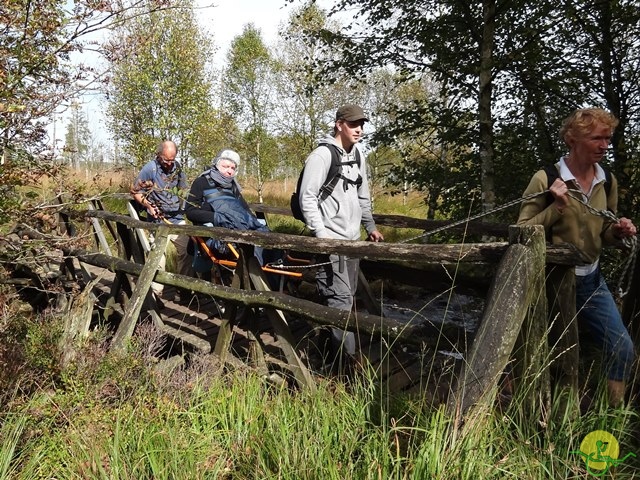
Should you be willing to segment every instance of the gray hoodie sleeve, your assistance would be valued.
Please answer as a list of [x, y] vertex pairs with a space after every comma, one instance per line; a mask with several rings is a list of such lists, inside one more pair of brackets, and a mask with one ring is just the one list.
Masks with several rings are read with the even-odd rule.
[[306, 224], [314, 236], [320, 238], [331, 238], [331, 236], [326, 228], [320, 211], [318, 202], [320, 190], [328, 174], [331, 163], [331, 154], [328, 148], [321, 146], [313, 150], [307, 158], [305, 162], [304, 172], [299, 193], [300, 197], [301, 210], [305, 218]]

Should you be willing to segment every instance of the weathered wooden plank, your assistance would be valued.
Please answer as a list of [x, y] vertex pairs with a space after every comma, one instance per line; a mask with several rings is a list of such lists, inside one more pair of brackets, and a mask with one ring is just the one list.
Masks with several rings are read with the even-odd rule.
[[[378, 226], [385, 226], [397, 228], [410, 228], [419, 230], [430, 231], [453, 223], [447, 220], [431, 220], [397, 215], [379, 214], [373, 214], [374, 220]], [[464, 232], [468, 234], [490, 235], [490, 236], [506, 238], [508, 235], [508, 225], [474, 220], [465, 224], [451, 227], [451, 231], [460, 232]], [[251, 203], [250, 208], [256, 212], [286, 216], [292, 216], [291, 210], [287, 207], [276, 207], [258, 203]]]
[[[223, 365], [228, 357], [230, 357], [230, 350], [233, 332], [233, 327], [238, 309], [236, 301], [226, 306], [214, 350], [214, 353], [219, 356]], [[242, 288], [244, 272], [246, 269], [242, 257], [238, 260], [238, 265], [235, 271], [232, 279], [231, 288], [237, 290]]]
[[[109, 221], [104, 221], [105, 225], [107, 229], [110, 233], [112, 239], [116, 242], [119, 254], [121, 254], [121, 246], [119, 242], [119, 238], [117, 234], [116, 230], [113, 225], [113, 222]], [[98, 198], [94, 198], [91, 202], [95, 209], [100, 210], [105, 210], [102, 201]]]
[[[110, 247], [103, 232], [101, 225], [97, 218], [91, 218], [91, 222], [93, 227], [94, 237], [95, 235], [97, 245], [102, 248], [103, 252], [108, 255], [112, 255]], [[91, 210], [95, 210], [93, 204], [88, 204], [88, 208]]]
[[149, 311], [149, 312], [157, 328], [164, 333], [185, 343], [192, 346], [201, 353], [210, 353], [211, 349], [211, 345], [210, 342], [200, 336], [193, 333], [186, 329], [179, 328], [164, 321], [158, 313], [152, 310]]
[[[499, 261], [507, 247], [507, 242], [455, 244], [439, 245], [410, 244], [357, 241], [345, 241], [266, 232], [231, 230], [215, 227], [207, 227], [184, 225], [169, 226], [171, 232], [193, 236], [212, 236], [229, 242], [258, 245], [267, 248], [274, 248], [312, 253], [339, 254], [365, 259], [386, 260], [400, 260], [414, 262], [470, 263], [484, 262], [495, 263]], [[587, 263], [581, 253], [571, 245], [548, 245], [547, 250], [547, 262], [552, 263], [572, 265]], [[159, 225], [137, 221], [129, 217], [98, 211], [86, 211], [83, 216], [111, 219], [125, 224], [133, 228], [144, 228], [154, 232]]]
[[62, 352], [62, 362], [63, 366], [67, 366], [75, 357], [77, 345], [76, 341], [86, 337], [88, 333], [94, 307], [94, 303], [95, 297], [93, 293], [93, 288], [101, 279], [96, 277], [93, 281], [86, 285], [83, 291], [73, 299], [69, 309], [65, 316], [65, 321], [63, 333], [59, 345]]
[[545, 290], [545, 256], [544, 233], [542, 229], [536, 229], [530, 226], [524, 227], [511, 227], [510, 232], [510, 243], [524, 243], [531, 248], [532, 258], [537, 264], [531, 265], [532, 273], [530, 287], [532, 293], [529, 313], [525, 318], [513, 354], [516, 360], [513, 367], [514, 389], [513, 393], [520, 403], [521, 414], [533, 425], [547, 416], [551, 408], [551, 396], [549, 366], [550, 362], [548, 336], [548, 313], [547, 298]]
[[133, 332], [154, 277], [156, 275], [168, 241], [168, 234], [166, 227], [162, 226], [158, 231], [155, 246], [148, 257], [147, 261], [140, 273], [130, 301], [127, 305], [125, 311], [125, 315], [120, 324], [112, 340], [112, 347], [115, 351], [124, 349]]
[[[281, 310], [268, 307], [265, 310], [268, 317], [278, 338], [280, 347], [283, 351], [288, 362], [288, 368], [293, 374], [299, 384], [312, 391], [316, 388], [315, 382], [306, 366], [300, 358], [294, 346], [296, 343], [291, 333], [287, 322]], [[255, 289], [261, 291], [271, 291], [256, 257], [252, 256], [248, 261], [248, 272], [252, 283]]]
[[[202, 227], [187, 225], [168, 226], [173, 233], [178, 233], [194, 236], [210, 236], [234, 243], [259, 245], [266, 248], [275, 248], [325, 254], [338, 253], [366, 259], [399, 259], [421, 261], [426, 257], [445, 262], [497, 261], [506, 247], [506, 242], [501, 244], [428, 245], [397, 244], [357, 241], [343, 241], [331, 239], [321, 239], [296, 235], [280, 234], [272, 232], [264, 232], [233, 230], [216, 227]], [[145, 228], [150, 231], [156, 231], [159, 225], [138, 221], [129, 217], [95, 210], [85, 212], [86, 217], [95, 217], [115, 220], [133, 228]]]
[[[473, 406], [479, 404], [483, 399], [495, 396], [497, 381], [508, 362], [530, 304], [538, 293], [533, 290], [540, 269], [544, 264], [544, 258], [536, 258], [544, 249], [532, 248], [525, 239], [525, 245], [517, 244], [510, 246], [500, 263], [488, 298], [483, 318], [462, 370], [447, 404], [452, 413], [460, 412], [465, 413]], [[544, 235], [538, 233], [542, 227], [534, 226], [535, 235], [531, 235], [531, 243], [543, 241]]]
[[[137, 239], [142, 248], [146, 255], [151, 251], [151, 247], [146, 229], [145, 230], [144, 225], [140, 225], [134, 229]], [[130, 201], [127, 204], [127, 209], [131, 217], [137, 221], [140, 222], [138, 213]], [[147, 221], [143, 223], [148, 223]]]
[[[211, 295], [217, 298], [231, 301], [228, 309], [237, 303], [257, 307], [269, 307], [293, 313], [322, 325], [333, 326], [350, 329], [349, 322], [350, 312], [329, 307], [282, 293], [270, 291], [268, 292], [242, 291], [236, 288], [219, 285], [193, 278], [162, 271], [158, 271], [154, 280], [169, 285], [177, 286]], [[380, 335], [390, 338], [402, 338], [404, 342], [421, 345], [434, 346], [438, 344], [443, 345], [447, 348], [456, 344], [459, 332], [458, 328], [447, 326], [435, 330], [426, 325], [409, 324], [389, 317], [382, 319], [377, 316], [358, 312], [359, 329], [373, 336]], [[142, 265], [101, 254], [92, 254], [76, 252], [76, 256], [87, 263], [114, 271], [121, 271], [134, 275], [141, 275]]]
[[208, 332], [194, 324], [189, 322], [184, 319], [177, 317], [173, 317], [165, 316], [157, 312], [160, 317], [165, 324], [174, 328], [178, 330], [183, 331], [203, 340], [213, 343], [212, 341], [215, 337], [215, 335], [210, 335]]

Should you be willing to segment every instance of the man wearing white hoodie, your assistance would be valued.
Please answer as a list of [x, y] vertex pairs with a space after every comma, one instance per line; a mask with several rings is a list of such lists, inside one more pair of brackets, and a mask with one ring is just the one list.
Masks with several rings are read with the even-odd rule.
[[[364, 123], [368, 120], [361, 107], [349, 104], [341, 107], [337, 110], [333, 133], [320, 140], [317, 148], [307, 157], [301, 182], [299, 195], [301, 208], [306, 224], [315, 237], [345, 240], [361, 240], [361, 224], [365, 228], [368, 240], [376, 242], [383, 241], [383, 235], [377, 230], [372, 214], [366, 162], [357, 145], [362, 136]], [[316, 277], [318, 292], [327, 306], [351, 311], [357, 286], [359, 259], [335, 255], [329, 255], [330, 264], [321, 267]], [[351, 356], [356, 355], [355, 334], [333, 328], [332, 344]], [[332, 162], [332, 149], [336, 149], [341, 161], [341, 166], [336, 184], [330, 194], [326, 195], [326, 182]]]

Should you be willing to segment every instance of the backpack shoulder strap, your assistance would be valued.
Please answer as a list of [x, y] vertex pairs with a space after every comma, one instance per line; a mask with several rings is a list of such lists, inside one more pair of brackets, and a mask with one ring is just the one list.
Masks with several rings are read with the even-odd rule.
[[329, 144], [324, 144], [329, 150], [331, 154], [331, 164], [326, 178], [321, 188], [319, 197], [320, 201], [323, 201], [330, 196], [338, 182], [339, 181], [342, 168], [340, 151], [339, 151], [337, 146]]
[[612, 176], [611, 172], [607, 169], [603, 169], [605, 174], [605, 180], [604, 185], [606, 196], [608, 197], [611, 191], [612, 185]]
[[[550, 165], [546, 165], [542, 168], [545, 172], [547, 177], [547, 189], [554, 183], [557, 178], [561, 178], [558, 170], [554, 164]], [[555, 200], [553, 196], [550, 192], [547, 192], [546, 197], [546, 205], [548, 206], [552, 204]]]
[[545, 165], [543, 168], [547, 176], [547, 188], [549, 188], [553, 183], [560, 175], [558, 170], [555, 165]]
[[342, 179], [346, 182], [345, 189], [347, 184], [352, 184], [358, 187], [362, 184], [362, 177], [359, 173], [357, 180], [348, 179], [342, 175], [342, 165], [357, 164], [359, 169], [361, 165], [361, 158], [359, 149], [356, 148], [355, 156], [355, 160], [346, 162], [342, 162], [342, 156], [340, 151], [337, 146], [329, 144], [325, 144], [329, 149], [331, 153], [331, 165], [326, 179], [320, 190], [320, 201], [324, 201], [333, 191], [339, 180]]
[[[560, 177], [559, 172], [555, 165], [545, 165], [543, 168], [547, 176], [547, 189], [551, 186], [556, 179]], [[607, 169], [602, 168], [605, 174], [605, 178], [604, 187], [606, 196], [608, 197], [610, 193], [612, 186], [612, 176], [611, 172]], [[548, 206], [555, 201], [551, 193], [547, 193], [546, 198]]]

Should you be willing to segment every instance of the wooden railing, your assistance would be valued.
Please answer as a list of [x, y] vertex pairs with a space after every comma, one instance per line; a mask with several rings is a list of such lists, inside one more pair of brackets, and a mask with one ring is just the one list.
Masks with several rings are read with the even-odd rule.
[[[335, 309], [286, 294], [269, 290], [251, 253], [254, 246], [315, 254], [337, 254], [360, 258], [368, 277], [378, 275], [428, 287], [447, 283], [447, 274], [439, 276], [436, 272], [448, 266], [472, 265], [479, 266], [469, 285], [474, 283], [487, 293], [484, 313], [460, 373], [451, 388], [448, 404], [451, 411], [466, 412], [483, 398], [494, 393], [500, 377], [510, 364], [516, 390], [529, 399], [531, 415], [540, 415], [542, 409], [548, 409], [551, 396], [551, 374], [560, 388], [578, 391], [578, 358], [573, 267], [585, 261], [572, 246], [546, 245], [542, 227], [508, 227], [508, 242], [450, 244], [444, 245], [375, 243], [360, 241], [342, 241], [276, 233], [237, 231], [218, 228], [153, 224], [105, 211], [96, 203], [92, 209], [83, 212], [69, 211], [65, 215], [91, 222], [98, 252], [66, 248], [65, 255], [83, 263], [108, 269], [117, 275], [112, 297], [117, 298], [120, 288], [128, 289], [129, 300], [124, 307], [124, 314], [112, 341], [112, 348], [121, 350], [126, 344], [149, 297], [148, 292], [152, 281], [204, 293], [238, 306], [260, 307], [266, 310], [274, 328], [285, 340], [289, 336], [286, 315], [297, 315], [317, 324], [350, 329], [351, 312]], [[169, 234], [211, 237], [240, 245], [242, 253], [232, 286], [228, 287], [197, 279], [158, 270], [158, 264]], [[358, 331], [435, 349], [452, 347], [458, 343], [461, 332], [455, 328], [434, 329], [372, 314], [357, 313]], [[300, 384], [313, 388], [313, 378], [290, 344], [287, 356], [292, 373]], [[377, 224], [430, 229], [443, 224], [394, 216], [376, 217]], [[224, 359], [228, 349], [234, 309], [230, 309], [214, 351]], [[156, 247], [146, 254], [136, 236], [136, 231], [154, 232]], [[503, 237], [505, 228], [474, 223], [473, 230]], [[553, 331], [564, 332], [554, 339], [552, 352], [547, 337], [549, 317], [554, 319]], [[449, 289], [465, 283], [465, 270], [461, 268], [455, 282], [449, 280]], [[288, 214], [284, 209], [255, 208], [264, 212]], [[633, 299], [640, 298], [636, 282], [629, 295]], [[127, 286], [127, 276], [136, 277], [135, 286]], [[109, 245], [115, 245], [118, 254], [114, 256]], [[633, 303], [630, 315], [637, 316]], [[486, 273], [478, 277], [478, 269]]]

